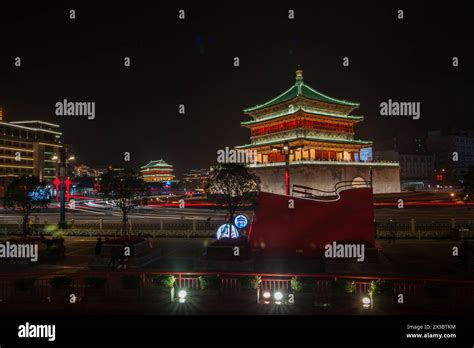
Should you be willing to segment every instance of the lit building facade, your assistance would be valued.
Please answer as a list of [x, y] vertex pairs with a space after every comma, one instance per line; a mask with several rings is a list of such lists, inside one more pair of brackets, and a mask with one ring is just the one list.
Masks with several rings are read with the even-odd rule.
[[60, 139], [62, 134], [59, 130], [59, 125], [40, 121], [26, 121], [10, 122], [0, 121], [0, 176], [3, 185], [8, 178], [24, 175], [36, 175], [41, 181], [51, 182], [56, 177], [57, 167], [57, 159], [59, 155], [59, 151], [63, 146]]
[[249, 128], [251, 135], [251, 144], [235, 147], [242, 150], [251, 150], [256, 152], [256, 163], [251, 166], [262, 182], [262, 190], [281, 194], [286, 192], [284, 176], [287, 161], [291, 171], [292, 183], [311, 187], [322, 190], [333, 190], [336, 183], [340, 181], [369, 181], [372, 173], [374, 192], [398, 192], [400, 188], [399, 163], [377, 163], [372, 160], [372, 141], [355, 139], [355, 126], [363, 120], [362, 116], [351, 115], [352, 111], [359, 107], [359, 103], [336, 99], [322, 94], [304, 83], [302, 70], [297, 70], [295, 84], [285, 92], [265, 103], [243, 110], [253, 119], [242, 123], [243, 127]]
[[173, 174], [173, 166], [167, 163], [162, 159], [158, 160], [152, 160], [147, 164], [141, 167], [141, 172], [145, 182], [163, 182], [172, 181], [175, 177]]
[[428, 133], [427, 142], [427, 148], [434, 154], [435, 160], [435, 172], [438, 184], [451, 184], [458, 185], [462, 183], [463, 177], [467, 174], [470, 167], [474, 167], [474, 130], [449, 129], [441, 131], [433, 131]]
[[73, 173], [75, 177], [98, 177], [100, 174], [106, 172], [104, 171], [99, 171], [99, 170], [83, 164], [79, 164], [81, 165], [75, 165], [74, 168]]
[[181, 182], [185, 187], [187, 189], [204, 189], [205, 186], [209, 178], [209, 170], [205, 169], [200, 169], [196, 170], [192, 169], [187, 173], [183, 174]]
[[394, 150], [375, 150], [375, 159], [383, 161], [395, 161], [400, 163], [400, 171], [401, 189], [430, 189], [434, 184], [435, 171], [434, 162], [434, 156], [429, 154], [410, 154], [400, 153]]

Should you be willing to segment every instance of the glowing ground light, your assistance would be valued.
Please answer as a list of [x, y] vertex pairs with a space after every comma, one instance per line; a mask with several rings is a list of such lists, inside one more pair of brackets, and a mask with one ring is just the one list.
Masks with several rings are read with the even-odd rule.
[[263, 292], [263, 296], [262, 294], [264, 300], [263, 301], [264, 304], [270, 304], [271, 294], [269, 291], [267, 291]]
[[363, 307], [365, 308], [369, 308], [371, 304], [371, 301], [369, 297], [366, 297], [362, 298]]
[[178, 293], [179, 303], [184, 303], [186, 300], [187, 292], [184, 290], [180, 290]]
[[279, 304], [283, 303], [281, 301], [283, 298], [283, 294], [279, 291], [278, 291], [274, 293], [274, 297], [276, 305], [277, 304]]

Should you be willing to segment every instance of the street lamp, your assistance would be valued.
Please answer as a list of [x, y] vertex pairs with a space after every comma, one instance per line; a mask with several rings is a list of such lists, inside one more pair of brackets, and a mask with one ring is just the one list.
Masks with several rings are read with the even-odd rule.
[[291, 146], [289, 145], [289, 141], [285, 141], [283, 146], [277, 146], [271, 147], [273, 151], [277, 151], [280, 150], [280, 153], [285, 155], [285, 194], [289, 196], [291, 194], [290, 185], [290, 160], [289, 158], [292, 150], [302, 150], [304, 146], [300, 145], [296, 146]]
[[66, 214], [66, 203], [65, 199], [66, 199], [65, 193], [66, 189], [66, 183], [65, 183], [67, 175], [67, 162], [76, 158], [71, 155], [68, 157], [66, 157], [66, 150], [64, 146], [62, 146], [59, 151], [59, 157], [54, 155], [53, 160], [56, 156], [56, 160], [59, 159], [59, 169], [60, 191], [60, 220], [57, 226], [61, 229], [67, 229]]

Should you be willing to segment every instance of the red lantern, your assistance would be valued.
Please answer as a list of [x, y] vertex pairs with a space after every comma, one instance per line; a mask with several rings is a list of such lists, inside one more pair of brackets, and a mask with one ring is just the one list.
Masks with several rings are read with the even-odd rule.
[[64, 182], [66, 187], [66, 199], [69, 200], [70, 196], [70, 191], [71, 181], [68, 176]]
[[58, 201], [59, 197], [58, 198], [59, 193], [59, 189], [60, 181], [58, 177], [57, 176], [53, 182], [54, 186], [55, 184], [56, 196], [56, 201]]
[[55, 186], [56, 191], [60, 190], [59, 189], [60, 181], [58, 177], [56, 177], [54, 181], [53, 182], [53, 183]]

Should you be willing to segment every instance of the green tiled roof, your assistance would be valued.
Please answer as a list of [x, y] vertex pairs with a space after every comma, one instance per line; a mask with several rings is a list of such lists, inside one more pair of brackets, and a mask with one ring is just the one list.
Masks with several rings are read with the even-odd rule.
[[151, 161], [147, 164], [141, 167], [141, 169], [156, 168], [173, 168], [173, 166], [166, 163], [164, 160], [160, 159], [161, 160], [153, 160]]
[[364, 119], [364, 116], [348, 115], [341, 115], [324, 112], [320, 111], [316, 112], [311, 110], [308, 110], [303, 107], [298, 106], [294, 110], [294, 112], [291, 112], [288, 110], [281, 113], [272, 115], [272, 116], [250, 121], [241, 122], [241, 125], [249, 125], [259, 123], [289, 115], [294, 113], [300, 110], [302, 110], [308, 113], [318, 115], [351, 120], [360, 121]]
[[298, 138], [281, 139], [274, 141], [258, 143], [259, 144], [248, 144], [234, 147], [240, 149], [256, 147], [272, 145], [276, 144], [280, 144], [286, 141], [291, 141], [304, 140], [324, 142], [347, 144], [368, 145], [372, 144], [372, 141], [354, 140], [341, 139], [329, 138], [307, 137], [302, 137]]
[[324, 102], [334, 104], [342, 105], [347, 106], [358, 107], [360, 103], [356, 103], [343, 100], [336, 99], [325, 95], [317, 91], [304, 83], [302, 79], [302, 73], [301, 77], [297, 79], [294, 85], [286, 91], [281, 94], [275, 98], [263, 104], [260, 104], [250, 108], [244, 110], [245, 113], [268, 107], [284, 102], [294, 99], [298, 96], [302, 96], [310, 99]]

